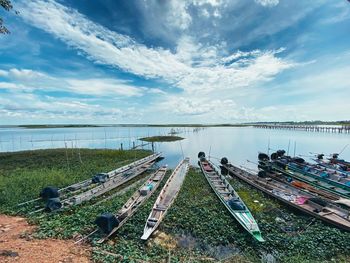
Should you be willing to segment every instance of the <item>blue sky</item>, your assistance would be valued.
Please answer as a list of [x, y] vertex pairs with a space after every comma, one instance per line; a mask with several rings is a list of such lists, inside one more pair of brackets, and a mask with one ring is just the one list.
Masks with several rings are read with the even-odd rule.
[[230, 123], [255, 121], [314, 120], [339, 120], [350, 119], [350, 3], [346, 0], [316, 0], [310, 1], [276, 0], [203, 0], [163, 1], [159, 0], [127, 1], [102, 0], [48, 1], [37, 0], [27, 1], [12, 1], [17, 14], [0, 11], [11, 34], [0, 36], [0, 124], [45, 123]]

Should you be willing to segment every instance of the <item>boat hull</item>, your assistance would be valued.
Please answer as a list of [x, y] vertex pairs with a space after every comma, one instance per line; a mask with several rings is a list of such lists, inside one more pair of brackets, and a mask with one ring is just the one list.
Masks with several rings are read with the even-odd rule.
[[210, 176], [207, 169], [204, 167], [203, 163], [206, 162], [211, 163], [203, 159], [198, 161], [203, 174], [216, 195], [230, 213], [247, 232], [251, 234], [254, 238], [260, 242], [264, 242], [265, 241], [262, 236], [259, 228], [254, 218], [251, 213], [230, 184], [227, 180], [214, 169], [213, 165], [210, 165], [215, 173], [220, 179], [223, 185], [225, 185], [228, 187], [225, 189], [230, 189], [232, 194], [231, 197], [239, 198], [240, 202], [244, 205], [246, 209], [242, 210], [234, 210], [229, 204], [228, 199], [230, 197], [226, 198], [218, 189], [218, 187]]

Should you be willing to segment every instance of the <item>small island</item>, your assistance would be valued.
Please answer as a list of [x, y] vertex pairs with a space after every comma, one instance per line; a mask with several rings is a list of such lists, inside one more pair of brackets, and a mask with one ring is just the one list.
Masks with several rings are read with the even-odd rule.
[[138, 140], [149, 142], [170, 142], [174, 141], [183, 140], [184, 138], [178, 136], [174, 136], [172, 135], [170, 136], [153, 136], [141, 138]]

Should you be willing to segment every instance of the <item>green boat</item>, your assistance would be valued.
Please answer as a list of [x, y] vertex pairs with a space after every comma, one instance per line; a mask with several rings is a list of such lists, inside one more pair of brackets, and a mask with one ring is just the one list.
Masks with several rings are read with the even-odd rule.
[[209, 184], [217, 196], [236, 220], [240, 223], [243, 228], [251, 234], [254, 238], [260, 242], [264, 242], [265, 241], [262, 236], [259, 227], [251, 213], [247, 207], [237, 193], [229, 183], [225, 177], [216, 171], [212, 163], [205, 158], [205, 154], [201, 151], [198, 155], [199, 161], [199, 165], [203, 173]]
[[260, 167], [264, 170], [272, 169], [274, 171], [279, 172], [283, 174], [288, 177], [301, 181], [315, 187], [336, 195], [340, 197], [349, 199], [350, 197], [350, 190], [343, 189], [324, 181], [320, 181], [319, 179], [313, 178], [311, 177], [298, 172], [289, 170], [290, 169], [284, 169], [275, 164], [271, 164], [271, 166], [267, 161], [264, 166], [260, 160]]

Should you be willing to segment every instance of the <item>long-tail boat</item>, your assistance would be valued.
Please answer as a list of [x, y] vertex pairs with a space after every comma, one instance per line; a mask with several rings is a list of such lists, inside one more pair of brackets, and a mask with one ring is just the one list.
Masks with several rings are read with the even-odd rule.
[[350, 178], [348, 178], [348, 172], [344, 171], [338, 171], [334, 169], [328, 169], [317, 164], [311, 164], [307, 162], [302, 158], [296, 157], [298, 158], [285, 157], [283, 156], [277, 159], [277, 160], [288, 165], [288, 168], [292, 170], [303, 174], [329, 183], [335, 186], [345, 189], [350, 190]]
[[155, 153], [150, 155], [118, 168], [106, 173], [100, 173], [96, 175], [91, 178], [81, 181], [59, 189], [55, 187], [50, 186], [43, 188], [40, 194], [40, 197], [27, 201], [18, 204], [18, 206], [28, 205], [42, 200], [47, 201], [48, 199], [55, 198], [67, 199], [70, 196], [72, 196], [84, 191], [97, 185], [103, 183], [116, 177], [126, 176], [131, 170], [143, 164], [148, 163], [155, 162], [161, 158], [161, 153]]
[[254, 174], [228, 163], [227, 158], [223, 158], [221, 162], [222, 165], [227, 171], [243, 181], [269, 195], [284, 203], [316, 218], [350, 232], [350, 221], [349, 219], [350, 213], [348, 209], [344, 209], [312, 193], [304, 191], [299, 188], [295, 187], [269, 177], [259, 177], [258, 174]]
[[157, 228], [166, 214], [168, 210], [171, 206], [175, 200], [180, 190], [185, 178], [189, 168], [189, 158], [184, 158], [186, 159], [182, 160], [174, 170], [162, 189], [157, 199], [147, 220], [144, 228], [144, 232], [141, 238], [143, 240], [147, 240], [151, 235]]
[[329, 162], [333, 163], [334, 164], [341, 164], [345, 166], [349, 169], [350, 169], [350, 162], [343, 159], [339, 159], [339, 153], [334, 153], [331, 158], [328, 158]]
[[282, 174], [282, 173], [274, 171], [270, 171], [260, 170], [258, 174], [262, 175], [266, 175], [274, 179], [303, 190], [307, 192], [311, 192], [311, 193], [336, 204], [339, 204], [347, 207], [350, 208], [350, 199], [348, 198], [341, 197], [338, 195], [329, 192], [322, 189], [319, 189], [304, 182], [295, 179], [291, 180]]
[[[50, 197], [46, 198], [46, 203], [45, 207], [40, 208], [29, 213], [31, 214], [43, 211], [52, 212], [61, 210], [71, 206], [77, 205], [102, 195], [126, 183], [140, 175], [152, 167], [155, 161], [156, 160], [151, 160], [148, 162], [142, 163], [136, 166], [134, 166], [130, 169], [123, 173], [120, 173], [112, 177], [102, 181], [96, 184], [92, 184], [90, 188], [82, 190], [69, 197], [64, 197], [64, 199], [60, 201], [59, 195], [53, 198]], [[52, 192], [57, 195], [57, 193]]]
[[257, 240], [261, 242], [265, 242], [261, 234], [259, 227], [250, 211], [238, 194], [230, 184], [227, 179], [216, 170], [211, 162], [206, 159], [204, 151], [198, 154], [199, 160], [199, 164], [202, 171], [209, 184], [219, 199], [224, 205], [231, 214], [245, 230], [253, 236]]
[[116, 214], [105, 213], [98, 217], [95, 222], [104, 233], [106, 235], [97, 242], [102, 243], [112, 236], [114, 234], [126, 223], [128, 219], [132, 217], [133, 215], [148, 198], [153, 194], [160, 184], [165, 175], [167, 170], [166, 166], [159, 169], [150, 176], [147, 180], [129, 199], [123, 206]]
[[325, 160], [324, 158], [324, 154], [317, 154], [315, 159], [314, 157], [313, 159], [318, 165], [326, 168], [330, 170], [341, 172], [347, 174], [350, 178], [350, 165], [347, 165], [340, 162], [337, 162], [331, 161], [332, 159]]
[[285, 162], [278, 160], [280, 159], [275, 159], [270, 162], [268, 156], [261, 152], [258, 156], [259, 161], [259, 165], [258, 167], [266, 171], [273, 170], [281, 173], [288, 177], [298, 180], [320, 189], [324, 190], [341, 197], [349, 199], [350, 197], [350, 189], [346, 189], [337, 186], [319, 177], [311, 177], [296, 171], [289, 170]]

